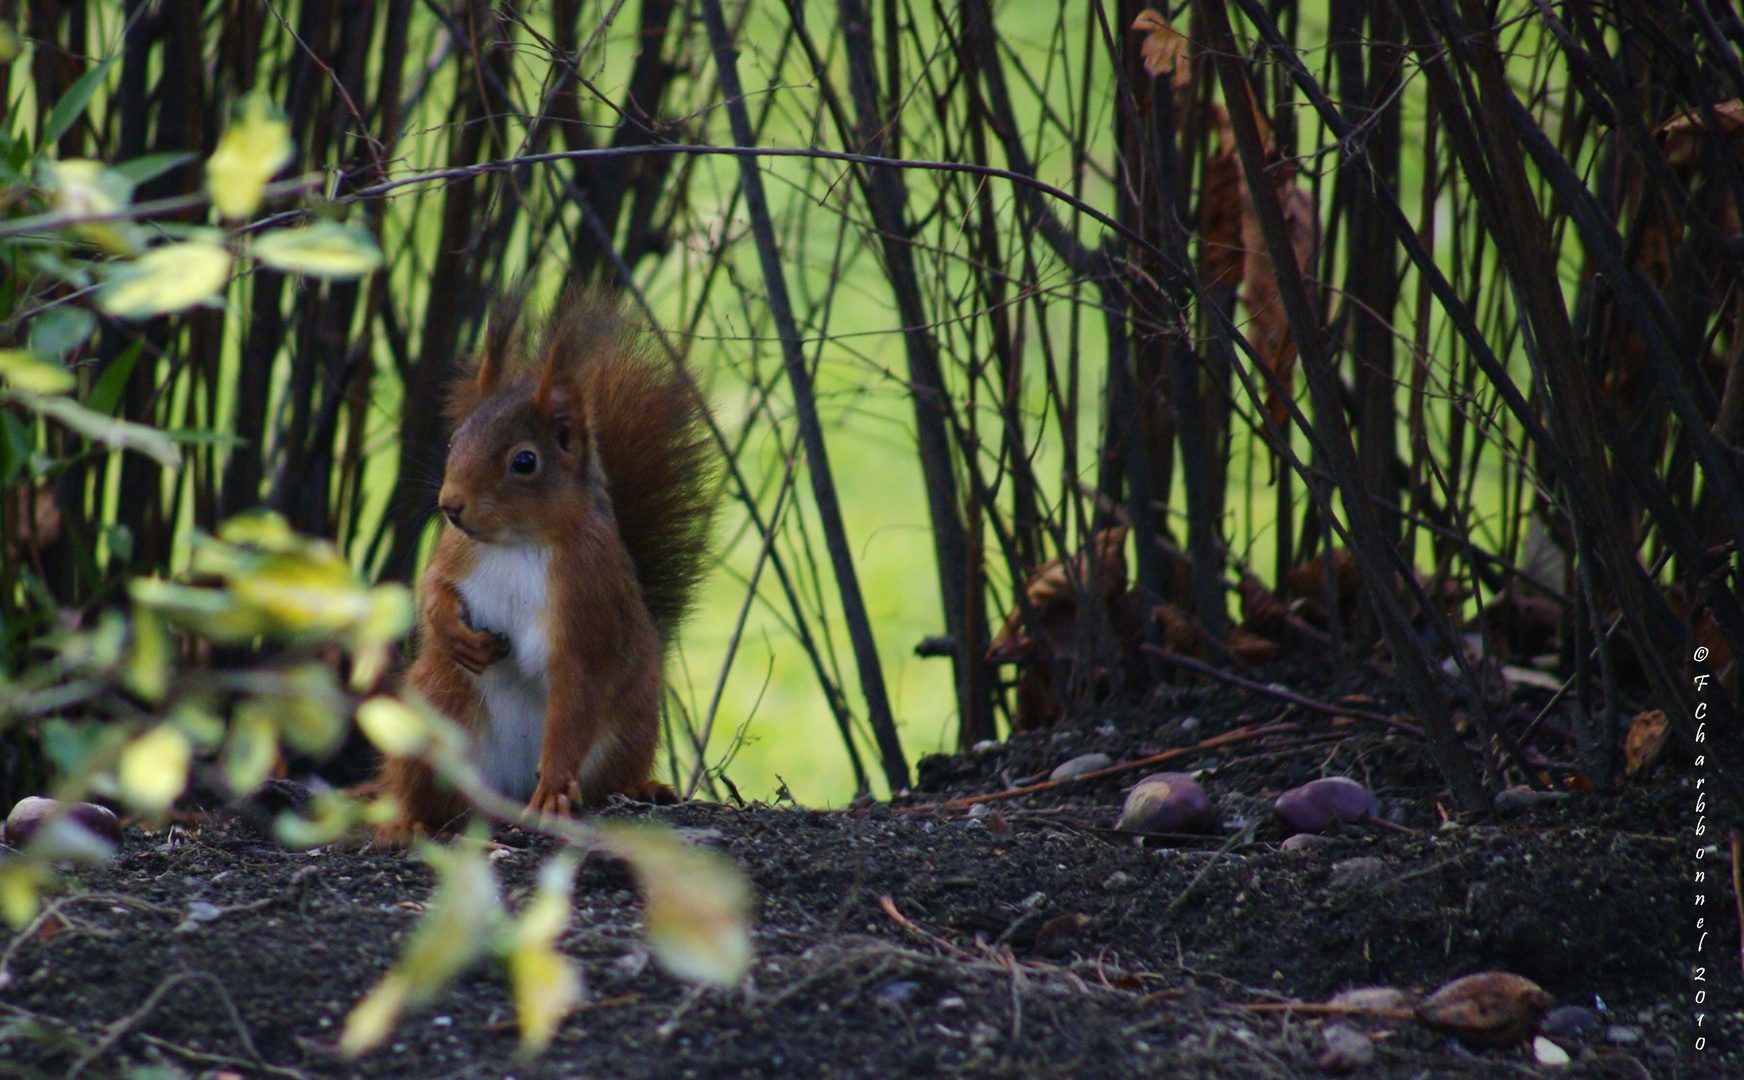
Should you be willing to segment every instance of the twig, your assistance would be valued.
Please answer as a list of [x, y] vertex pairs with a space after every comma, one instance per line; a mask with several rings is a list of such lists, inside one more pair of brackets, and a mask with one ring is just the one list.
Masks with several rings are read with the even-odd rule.
[[1424, 735], [1420, 727], [1392, 716], [1330, 704], [1301, 696], [1292, 692], [1247, 679], [1158, 646], [1143, 644], [1142, 648], [1168, 662], [1194, 672], [1258, 694], [1272, 697], [1306, 709], [1334, 716], [1344, 716], [1383, 724], [1420, 738]]
[[897, 909], [892, 897], [887, 894], [879, 898], [879, 906], [890, 919], [907, 932], [940, 948], [961, 959], [971, 958], [969, 953], [945, 939], [935, 936], [910, 920]]
[[897, 808], [898, 813], [947, 810], [1049, 790], [1067, 784], [1101, 779], [1213, 749], [1269, 735], [1300, 731], [1301, 725], [1291, 722], [1243, 728], [1204, 740], [1191, 746], [1172, 749], [1143, 758], [1076, 776], [1036, 783], [999, 792], [932, 803]]
[[1251, 1013], [1280, 1013], [1319, 1017], [1352, 1015], [1397, 1020], [1414, 1020], [1415, 1016], [1414, 1010], [1398, 1008], [1382, 1008], [1324, 1003], [1269, 1003], [1222, 1003], [1222, 1008]]
[[657, 1026], [656, 1033], [661, 1040], [669, 1038], [676, 1030], [681, 1020], [695, 1005], [706, 988], [702, 983], [691, 987], [678, 1005], [674, 1007], [667, 1019]]
[[228, 1055], [196, 1050], [157, 1036], [141, 1033], [137, 1036], [143, 1041], [195, 1062], [235, 1066], [251, 1070], [259, 1070], [273, 1074], [303, 1080], [308, 1074], [288, 1067], [276, 1066], [253, 1060]]
[[1205, 865], [1189, 883], [1170, 903], [1163, 914], [1163, 920], [1170, 920], [1208, 875], [1213, 867], [1217, 865], [1221, 858], [1237, 846], [1251, 838], [1257, 823], [1250, 822], [1232, 835], [1214, 852]]
[[191, 972], [178, 972], [167, 977], [154, 988], [138, 1008], [108, 1025], [101, 1039], [75, 1061], [66, 1074], [67, 1080], [75, 1080], [93, 1060], [105, 1053], [150, 1015], [165, 995], [176, 986], [194, 977]]

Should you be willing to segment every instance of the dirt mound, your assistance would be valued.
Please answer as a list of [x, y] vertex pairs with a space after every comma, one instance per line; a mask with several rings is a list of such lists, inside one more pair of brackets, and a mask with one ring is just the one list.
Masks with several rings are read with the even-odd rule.
[[[516, 1062], [512, 1001], [501, 974], [484, 967], [404, 1022], [384, 1050], [351, 1064], [332, 1051], [347, 1010], [389, 966], [433, 879], [413, 855], [376, 849], [287, 852], [222, 816], [201, 817], [159, 833], [130, 828], [118, 859], [82, 874], [36, 933], [10, 941], [0, 962], [0, 1074], [134, 1076], [897, 1077], [1268, 1077], [1315, 1075], [1338, 1025], [1363, 1032], [1374, 1057], [1353, 1075], [1394, 1078], [1461, 1076], [1691, 1077], [1744, 1075], [1744, 1000], [1728, 947], [1712, 945], [1707, 1053], [1694, 1054], [1688, 793], [1675, 778], [1613, 796], [1577, 796], [1515, 807], [1483, 822], [1443, 829], [1432, 771], [1413, 737], [1377, 721], [1344, 722], [1224, 686], [1200, 684], [1167, 692], [1148, 710], [1111, 713], [959, 757], [926, 759], [917, 791], [894, 804], [840, 812], [701, 804], [611, 812], [659, 818], [731, 853], [759, 889], [758, 962], [742, 990], [694, 993], [653, 965], [638, 938], [639, 903], [622, 865], [590, 856], [576, 884], [577, 920], [562, 945], [584, 968], [589, 998], [540, 1060]], [[1494, 968], [1534, 979], [1562, 1005], [1582, 1006], [1570, 1067], [1548, 1070], [1525, 1047], [1472, 1052], [1410, 1021], [1302, 1015], [1278, 1007], [1377, 984], [1423, 994], [1456, 977]], [[1322, 775], [1348, 775], [1374, 790], [1391, 825], [1357, 826], [1301, 852], [1285, 853], [1268, 807], [1278, 792]], [[1197, 772], [1222, 821], [1215, 835], [1145, 846], [1112, 828], [1127, 787], [1159, 769]], [[1008, 796], [1083, 753], [1128, 763], [1177, 750], [1168, 763]], [[499, 871], [516, 906], [548, 848], [545, 840], [505, 828]], [[1360, 710], [1384, 715], [1395, 704], [1373, 686], [1298, 685], [1323, 701], [1366, 690]], [[1722, 939], [1734, 933], [1729, 886], [1708, 899]]]

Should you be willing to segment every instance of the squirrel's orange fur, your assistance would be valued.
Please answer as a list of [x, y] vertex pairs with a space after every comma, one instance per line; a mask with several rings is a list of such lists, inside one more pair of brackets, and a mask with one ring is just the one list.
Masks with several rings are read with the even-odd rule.
[[[680, 372], [646, 354], [610, 299], [574, 291], [560, 303], [536, 341], [525, 332], [517, 299], [504, 302], [493, 312], [477, 371], [454, 386], [447, 413], [455, 428], [438, 503], [447, 519], [421, 586], [418, 653], [406, 683], [469, 732], [475, 762], [492, 786], [538, 813], [567, 813], [573, 804], [600, 804], [613, 794], [640, 795], [661, 787], [650, 782], [658, 740], [662, 654], [683, 615], [703, 569], [711, 508], [711, 467], [700, 404]], [[464, 813], [464, 801], [416, 760], [391, 758], [382, 767], [381, 788], [400, 802], [405, 826], [437, 830]]]

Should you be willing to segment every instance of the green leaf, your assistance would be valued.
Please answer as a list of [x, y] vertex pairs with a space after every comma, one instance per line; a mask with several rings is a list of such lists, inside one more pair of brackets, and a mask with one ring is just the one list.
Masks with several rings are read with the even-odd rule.
[[31, 322], [29, 340], [31, 350], [45, 357], [63, 358], [86, 343], [94, 332], [97, 324], [96, 316], [87, 309], [67, 304], [60, 304], [39, 313]]
[[100, 414], [114, 415], [118, 407], [127, 382], [143, 349], [143, 341], [136, 340], [125, 348], [103, 371], [86, 400], [87, 407]]
[[191, 428], [170, 428], [162, 430], [166, 437], [179, 445], [209, 446], [227, 449], [247, 442], [233, 433]]
[[0, 393], [0, 400], [16, 402], [42, 415], [53, 419], [112, 450], [133, 450], [150, 457], [169, 469], [178, 469], [181, 463], [179, 451], [171, 440], [156, 428], [106, 416], [67, 398], [14, 391]]
[[34, 425], [28, 426], [10, 410], [0, 411], [0, 484], [11, 482], [23, 468], [29, 464], [34, 447]]
[[59, 140], [85, 111], [98, 88], [102, 83], [114, 61], [110, 58], [84, 74], [70, 86], [51, 110], [42, 135], [42, 145], [47, 146]]
[[357, 278], [372, 272], [382, 265], [382, 254], [375, 241], [366, 230], [330, 222], [319, 222], [308, 226], [270, 231], [258, 237], [252, 245], [251, 252], [259, 261], [275, 269], [332, 280]]
[[187, 152], [160, 152], [145, 155], [114, 165], [114, 171], [122, 175], [136, 185], [143, 184], [195, 159], [197, 155]]

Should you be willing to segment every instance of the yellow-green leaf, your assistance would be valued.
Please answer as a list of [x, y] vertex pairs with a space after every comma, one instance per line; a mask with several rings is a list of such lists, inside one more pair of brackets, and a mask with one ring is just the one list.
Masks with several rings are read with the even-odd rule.
[[170, 658], [170, 641], [161, 619], [157, 613], [148, 608], [141, 607], [135, 611], [132, 628], [133, 640], [125, 674], [126, 685], [135, 694], [149, 701], [160, 701], [166, 692]]
[[565, 850], [547, 862], [539, 871], [537, 891], [516, 922], [509, 964], [521, 1034], [521, 1052], [530, 1055], [545, 1049], [563, 1019], [580, 1001], [582, 979], [574, 964], [554, 947], [570, 919], [572, 886], [577, 864], [574, 854]]
[[116, 773], [120, 791], [129, 804], [145, 813], [158, 814], [169, 808], [186, 786], [192, 747], [186, 735], [170, 724], [161, 724], [132, 741], [122, 753]]
[[671, 972], [694, 982], [725, 986], [736, 983], [749, 967], [753, 954], [749, 933], [751, 895], [748, 883], [735, 865], [719, 853], [687, 843], [670, 830], [648, 826], [610, 825], [601, 830], [607, 848], [631, 864], [646, 896], [644, 928], [651, 949]]
[[307, 551], [314, 542], [293, 530], [283, 516], [270, 510], [256, 509], [236, 514], [218, 526], [218, 538], [231, 544], [251, 547], [278, 554], [299, 554]]
[[405, 1006], [411, 989], [410, 980], [398, 971], [388, 973], [352, 1010], [346, 1020], [339, 1044], [342, 1053], [351, 1058], [356, 1058], [378, 1047], [388, 1036]]
[[290, 162], [295, 152], [288, 125], [269, 95], [255, 90], [238, 102], [235, 116], [206, 165], [206, 186], [215, 206], [226, 219], [246, 218], [258, 208], [267, 182]]
[[222, 770], [227, 784], [233, 793], [239, 796], [249, 793], [267, 779], [278, 756], [277, 729], [270, 711], [257, 701], [246, 701], [237, 707], [222, 755]]
[[[132, 202], [133, 182], [101, 161], [70, 159], [44, 162], [39, 173], [40, 181], [58, 211], [70, 218], [90, 218], [116, 214]], [[74, 221], [73, 230], [80, 238], [114, 254], [132, 254], [140, 247], [138, 227], [130, 220], [110, 221]], [[86, 76], [97, 74], [95, 69]]]
[[128, 586], [135, 603], [153, 608], [173, 622], [189, 627], [217, 641], [231, 643], [245, 642], [264, 633], [268, 627], [260, 614], [239, 604], [228, 592], [219, 589], [193, 587], [151, 578], [135, 578]]
[[18, 391], [0, 392], [0, 399], [14, 401], [35, 412], [48, 417], [112, 450], [132, 450], [149, 456], [168, 469], [178, 469], [181, 463], [180, 452], [173, 442], [161, 431], [150, 426], [114, 418], [87, 408], [69, 397], [58, 395], [44, 396]]
[[111, 314], [126, 318], [144, 318], [182, 311], [202, 303], [216, 300], [228, 282], [232, 256], [223, 246], [207, 241], [195, 240], [157, 246], [133, 262], [115, 265], [110, 280], [99, 290], [98, 305]]
[[485, 950], [503, 919], [498, 883], [480, 843], [468, 840], [444, 850], [431, 845], [424, 848], [428, 860], [436, 867], [440, 879], [423, 915], [393, 970], [351, 1011], [340, 1045], [353, 1058], [377, 1046], [388, 1034], [402, 1009], [431, 999]]
[[364, 229], [323, 221], [306, 226], [269, 231], [255, 239], [250, 251], [260, 262], [279, 270], [329, 279], [352, 279], [371, 273], [382, 265], [382, 254], [373, 237]]
[[358, 800], [338, 793], [330, 792], [314, 795], [303, 815], [288, 810], [281, 812], [274, 823], [275, 836], [289, 848], [304, 850], [334, 841], [342, 836], [358, 821], [362, 811]]
[[368, 610], [353, 632], [351, 644], [354, 653], [351, 685], [360, 692], [375, 684], [386, 669], [389, 659], [388, 645], [409, 631], [415, 618], [415, 608], [411, 592], [403, 586], [392, 583], [374, 587], [368, 594]]
[[13, 387], [33, 394], [52, 395], [65, 393], [76, 385], [76, 378], [61, 365], [26, 350], [0, 350], [0, 377], [4, 377]]
[[23, 42], [15, 26], [10, 23], [0, 23], [0, 64], [9, 64], [16, 59], [23, 52]]
[[359, 727], [376, 748], [388, 755], [401, 757], [410, 756], [418, 752], [429, 738], [428, 727], [418, 713], [397, 699], [386, 696], [377, 696], [359, 705], [356, 718]]
[[130, 202], [133, 184], [102, 161], [81, 159], [44, 162], [41, 179], [56, 208], [70, 216], [89, 216], [111, 214], [120, 210]]
[[270, 704], [280, 731], [286, 741], [297, 750], [316, 756], [324, 756], [336, 748], [345, 733], [344, 710], [346, 704], [330, 670], [322, 664], [313, 663], [300, 666], [283, 676], [283, 693], [273, 697]]
[[518, 948], [509, 957], [509, 969], [521, 1035], [520, 1051], [525, 1057], [536, 1054], [548, 1046], [562, 1020], [580, 1003], [582, 985], [580, 975], [571, 959], [547, 946]]
[[14, 928], [22, 928], [35, 918], [40, 906], [40, 891], [50, 880], [47, 869], [37, 862], [17, 857], [9, 857], [0, 862], [0, 913]]

